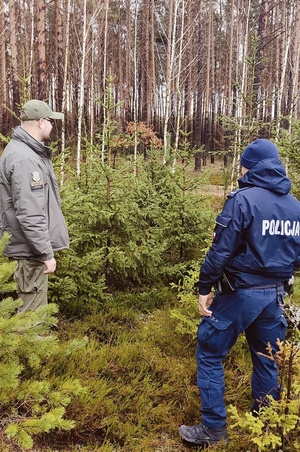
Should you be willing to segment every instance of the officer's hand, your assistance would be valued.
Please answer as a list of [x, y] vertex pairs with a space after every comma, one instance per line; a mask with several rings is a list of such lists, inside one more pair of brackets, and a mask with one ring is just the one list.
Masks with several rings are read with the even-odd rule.
[[212, 302], [213, 298], [213, 294], [211, 293], [207, 294], [209, 295], [199, 295], [199, 310], [200, 314], [206, 316], [210, 316], [212, 315], [212, 311], [208, 309], [207, 310], [207, 306], [210, 306]]
[[47, 261], [44, 261], [45, 267], [46, 265], [46, 271], [45, 269], [44, 274], [54, 273], [53, 272], [55, 271], [56, 267], [56, 262], [55, 258], [53, 258]]

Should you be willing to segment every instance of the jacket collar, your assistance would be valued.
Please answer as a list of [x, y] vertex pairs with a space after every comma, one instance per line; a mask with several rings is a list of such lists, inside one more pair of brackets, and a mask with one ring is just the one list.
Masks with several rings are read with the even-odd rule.
[[16, 140], [21, 141], [28, 145], [34, 152], [40, 155], [45, 158], [51, 159], [52, 155], [52, 151], [51, 148], [38, 141], [34, 138], [20, 126], [17, 126], [12, 135], [12, 138]]

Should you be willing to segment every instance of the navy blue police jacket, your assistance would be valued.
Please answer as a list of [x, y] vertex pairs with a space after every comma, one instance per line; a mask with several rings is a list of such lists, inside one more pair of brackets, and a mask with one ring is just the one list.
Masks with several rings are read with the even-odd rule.
[[200, 294], [207, 295], [220, 279], [223, 273], [234, 283], [235, 289], [266, 286], [289, 280], [295, 268], [300, 266], [300, 202], [290, 194], [291, 183], [280, 160], [274, 159], [260, 161], [242, 177], [238, 181], [240, 188], [228, 195], [222, 211], [216, 219], [213, 242], [200, 269], [200, 275], [198, 285]]

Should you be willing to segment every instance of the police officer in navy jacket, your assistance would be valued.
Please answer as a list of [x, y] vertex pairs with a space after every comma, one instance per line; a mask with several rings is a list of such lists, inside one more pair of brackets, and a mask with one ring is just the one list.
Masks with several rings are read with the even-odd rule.
[[[278, 351], [277, 340], [284, 341], [287, 323], [283, 311], [284, 286], [292, 278], [294, 269], [300, 266], [300, 202], [290, 194], [291, 183], [279, 158], [277, 147], [268, 139], [258, 139], [247, 146], [241, 157], [242, 176], [239, 180], [239, 190], [229, 193], [221, 214], [217, 217], [213, 243], [200, 269], [199, 286], [199, 310], [203, 317], [198, 329], [197, 360], [197, 383], [200, 391], [202, 423], [192, 426], [182, 425], [179, 429], [180, 436], [190, 443], [200, 445], [214, 444], [220, 441], [227, 442], [226, 415], [224, 400], [224, 372], [222, 362], [237, 339], [240, 333], [245, 332], [252, 358], [253, 370], [251, 379], [253, 402], [251, 410], [254, 415], [259, 415], [259, 410], [267, 403], [269, 394], [275, 399], [279, 398], [278, 372], [276, 362], [259, 355], [258, 352], [267, 353], [266, 348], [270, 342], [274, 352]], [[214, 298], [211, 291], [214, 286], [215, 290]]]

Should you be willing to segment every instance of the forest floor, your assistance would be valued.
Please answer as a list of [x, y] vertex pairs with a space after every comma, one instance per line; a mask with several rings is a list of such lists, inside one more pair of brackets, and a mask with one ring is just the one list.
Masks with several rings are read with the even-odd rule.
[[[209, 195], [217, 196], [218, 198], [222, 198], [225, 200], [227, 194], [231, 191], [230, 186], [231, 167], [224, 168], [224, 163], [220, 160], [215, 160], [214, 164], [209, 162], [204, 166], [203, 165], [201, 171], [204, 175], [204, 181], [201, 187], [201, 193], [206, 193]], [[193, 174], [197, 173], [193, 170]], [[235, 189], [235, 187], [232, 188]]]
[[[125, 407], [120, 405], [114, 416], [120, 420], [114, 427], [122, 439], [122, 430], [131, 429], [138, 436], [135, 430], [137, 422], [134, 418], [134, 404], [141, 405], [140, 423], [145, 422], [144, 435], [149, 435], [149, 439], [144, 437], [132, 439], [132, 446], [113, 446], [104, 442], [101, 446], [101, 440], [95, 436], [95, 445], [88, 445], [84, 438], [72, 438], [72, 433], [43, 435], [29, 452], [185, 452], [202, 450], [196, 447], [192, 449], [181, 441], [177, 429], [182, 422], [189, 424], [199, 422], [199, 404], [197, 388], [194, 379], [195, 369], [194, 350], [193, 346], [189, 348], [180, 337], [171, 327], [166, 327], [166, 321], [172, 322], [167, 308], [162, 308], [149, 315], [149, 321], [144, 324], [137, 322], [135, 335], [130, 321], [122, 317], [122, 322], [115, 318], [108, 327], [109, 321], [107, 318], [107, 331], [116, 327], [117, 335], [123, 336], [122, 343], [110, 344], [99, 343], [99, 350], [109, 346], [113, 364], [116, 368], [123, 362], [123, 371], [124, 385], [119, 387], [107, 377], [107, 381], [115, 393], [114, 405], [118, 405], [118, 393], [132, 390], [132, 406], [128, 405], [127, 414]], [[209, 163], [200, 170], [203, 175], [203, 183], [199, 191], [201, 195], [207, 195], [219, 209], [222, 205], [226, 195], [230, 190], [225, 188], [226, 172], [223, 167], [222, 163], [217, 161], [213, 164]], [[135, 365], [139, 369], [140, 363], [137, 357], [141, 348], [148, 357], [149, 365], [148, 373], [144, 375], [136, 370]], [[90, 423], [95, 422], [101, 425], [101, 413], [90, 414], [87, 406], [84, 416], [91, 416]], [[219, 445], [208, 449], [217, 452], [230, 452], [234, 450], [232, 444], [226, 447]], [[164, 429], [158, 426], [151, 416], [157, 416], [163, 418], [166, 424]], [[21, 447], [9, 445], [7, 449], [0, 452], [25, 452]], [[84, 369], [82, 373], [82, 379], [87, 382], [93, 373], [91, 368], [86, 378]], [[135, 355], [127, 362], [126, 351], [128, 347]], [[72, 336], [75, 332], [65, 331], [65, 324], [57, 334], [68, 334]], [[144, 341], [138, 342], [142, 327], [146, 336]], [[77, 362], [78, 368], [88, 367], [88, 360], [83, 363]], [[178, 404], [178, 411], [174, 413], [169, 407]], [[142, 391], [138, 385], [140, 379], [145, 381]], [[160, 401], [157, 408], [151, 405], [156, 399]], [[128, 376], [133, 380], [129, 386], [125, 383]], [[169, 361], [173, 361], [172, 372], [167, 366]], [[156, 394], [160, 383], [163, 389], [162, 393]], [[146, 414], [142, 413], [142, 409], [149, 412], [149, 418], [145, 420]], [[127, 344], [127, 322], [130, 326]], [[183, 361], [186, 367], [180, 376]], [[150, 377], [153, 387], [147, 385]], [[126, 416], [132, 416], [132, 420], [126, 421]], [[147, 403], [143, 401], [143, 397], [149, 397]], [[94, 380], [101, 378], [99, 372]], [[164, 418], [170, 412], [169, 420]], [[161, 395], [165, 392], [166, 401]], [[94, 443], [90, 436], [88, 442]], [[196, 174], [191, 167], [190, 172]], [[142, 354], [141, 361], [145, 360]], [[135, 441], [138, 445], [133, 447]], [[109, 376], [110, 369], [106, 372]], [[173, 372], [178, 376], [172, 376]]]

